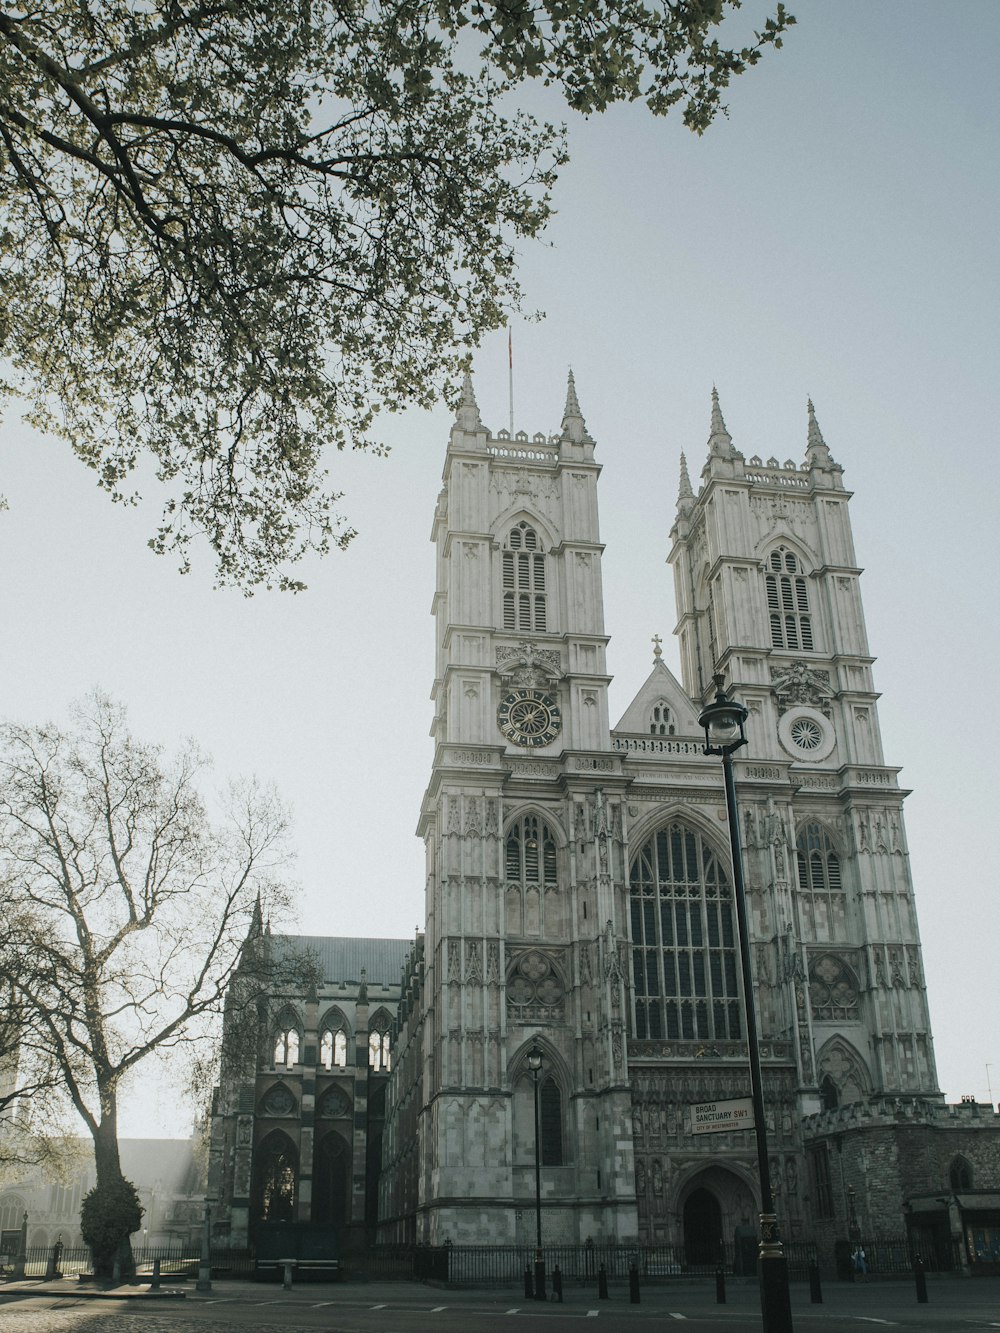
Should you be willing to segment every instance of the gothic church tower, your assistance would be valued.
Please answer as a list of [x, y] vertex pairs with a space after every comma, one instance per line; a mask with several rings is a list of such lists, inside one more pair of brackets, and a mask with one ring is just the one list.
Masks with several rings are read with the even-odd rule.
[[418, 827], [427, 849], [425, 970], [418, 1238], [432, 1243], [534, 1240], [534, 1091], [526, 1053], [536, 1044], [544, 1059], [539, 1080], [544, 1241], [627, 1240], [637, 1235], [625, 1046], [628, 1019], [626, 932], [623, 916], [622, 766], [610, 743], [597, 496], [598, 467], [571, 376], [561, 430], [558, 435], [492, 434], [483, 425], [468, 376], [449, 444], [433, 533], [437, 549], [434, 764]]
[[715, 672], [750, 710], [749, 743], [737, 768], [764, 1032], [794, 1035], [802, 1112], [817, 1109], [809, 1094], [814, 1089], [825, 1107], [886, 1092], [935, 1097], [937, 1086], [925, 992], [897, 769], [885, 765], [850, 520], [841, 467], [833, 460], [809, 402], [805, 462], [747, 459], [735, 449], [713, 390], [711, 431], [701, 487], [696, 498], [683, 467], [671, 556], [675, 578], [683, 685], [694, 701], [708, 701]]

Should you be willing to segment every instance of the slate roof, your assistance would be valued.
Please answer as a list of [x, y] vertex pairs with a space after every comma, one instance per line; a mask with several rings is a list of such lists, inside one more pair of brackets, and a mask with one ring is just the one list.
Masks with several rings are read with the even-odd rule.
[[323, 982], [334, 984], [348, 983], [360, 984], [362, 967], [366, 970], [366, 980], [369, 985], [382, 986], [399, 986], [402, 968], [414, 945], [414, 939], [351, 938], [302, 935], [273, 935], [271, 939], [273, 948], [281, 955], [300, 954], [305, 951], [315, 956], [322, 971]]

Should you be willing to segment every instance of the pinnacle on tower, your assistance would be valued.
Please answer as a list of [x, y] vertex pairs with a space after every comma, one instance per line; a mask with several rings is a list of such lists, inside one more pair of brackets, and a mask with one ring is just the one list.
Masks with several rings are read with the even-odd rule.
[[562, 424], [562, 439], [580, 443], [590, 440], [577, 397], [573, 372], [570, 368], [568, 375], [568, 380], [566, 402]]
[[455, 425], [465, 430], [476, 431], [483, 426], [474, 392], [471, 374], [468, 370], [464, 373], [461, 397], [456, 417]]
[[828, 467], [833, 463], [828, 447], [825, 442], [817, 420], [813, 403], [810, 397], [807, 401], [808, 422], [806, 460], [811, 466]]
[[727, 429], [721, 410], [717, 389], [713, 384], [712, 395], [712, 405], [710, 435], [708, 441], [709, 455], [727, 459], [732, 459], [735, 455], [732, 439]]
[[678, 497], [678, 502], [695, 498], [689, 475], [685, 454], [682, 452], [680, 456], [680, 479]]

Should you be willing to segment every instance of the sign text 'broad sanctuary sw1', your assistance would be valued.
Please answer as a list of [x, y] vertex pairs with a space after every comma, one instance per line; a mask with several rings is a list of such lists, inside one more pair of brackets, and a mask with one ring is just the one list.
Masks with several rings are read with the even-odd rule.
[[748, 1130], [754, 1128], [753, 1104], [751, 1098], [740, 1098], [694, 1105], [691, 1108], [691, 1125], [693, 1134], [738, 1130]]

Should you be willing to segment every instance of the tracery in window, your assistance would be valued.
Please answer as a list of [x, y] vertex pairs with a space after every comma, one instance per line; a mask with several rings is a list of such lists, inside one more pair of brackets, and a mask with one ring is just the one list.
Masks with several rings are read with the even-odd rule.
[[797, 556], [785, 546], [780, 546], [770, 553], [765, 581], [772, 647], [780, 649], [812, 651], [813, 639], [807, 583], [801, 572]]
[[273, 1062], [276, 1067], [291, 1067], [297, 1064], [299, 1060], [301, 1041], [299, 1030], [294, 1024], [294, 1017], [290, 1015], [283, 1015], [279, 1018], [277, 1029], [274, 1034], [273, 1043]]
[[547, 628], [546, 602], [545, 556], [536, 530], [524, 521], [520, 521], [508, 534], [502, 556], [503, 626], [509, 631], [541, 632]]
[[859, 986], [855, 974], [844, 960], [832, 954], [824, 954], [820, 957], [812, 960], [809, 967], [809, 991], [812, 1014], [815, 1019], [854, 1020], [858, 1018]]
[[817, 939], [831, 939], [842, 938], [846, 931], [846, 897], [842, 881], [839, 855], [829, 834], [818, 821], [811, 821], [802, 826], [798, 833], [796, 859], [800, 892], [798, 903], [804, 935]]
[[259, 1144], [255, 1161], [254, 1215], [261, 1222], [294, 1221], [297, 1184], [298, 1155], [290, 1137], [279, 1131], [273, 1131]]
[[650, 734], [657, 735], [674, 735], [676, 729], [669, 706], [665, 702], [661, 701], [655, 704], [651, 710], [649, 728]]
[[389, 1072], [391, 1065], [391, 1039], [390, 1035], [391, 1021], [385, 1011], [380, 1011], [371, 1021], [369, 1032], [369, 1065], [372, 1070], [380, 1072]]
[[971, 1165], [965, 1157], [958, 1155], [951, 1162], [949, 1170], [949, 1181], [950, 1187], [954, 1192], [968, 1191], [973, 1188], [973, 1174]]
[[525, 883], [555, 883], [557, 876], [556, 842], [548, 826], [534, 814], [528, 814], [514, 821], [508, 831], [505, 846], [505, 875], [507, 880]]
[[345, 1068], [347, 1064], [348, 1033], [346, 1020], [339, 1010], [334, 1010], [325, 1017], [321, 1026], [320, 1051], [320, 1063], [324, 1069]]
[[641, 849], [632, 866], [630, 897], [633, 954], [634, 1032], [640, 1038], [733, 1039], [741, 1035], [735, 910], [728, 876], [716, 854], [699, 832], [677, 822], [655, 833]]

